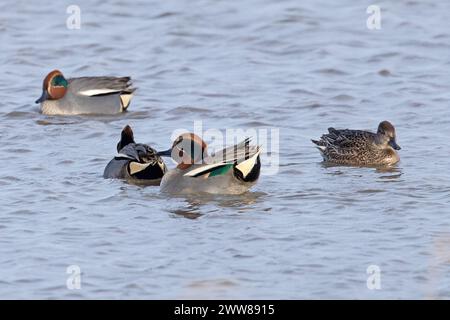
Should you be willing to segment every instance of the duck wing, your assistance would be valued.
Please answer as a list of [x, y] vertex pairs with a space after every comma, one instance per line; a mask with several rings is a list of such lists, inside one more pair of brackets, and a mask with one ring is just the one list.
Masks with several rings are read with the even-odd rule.
[[256, 154], [260, 152], [260, 146], [250, 145], [251, 139], [247, 138], [239, 143], [235, 145], [226, 148], [211, 155], [205, 159], [205, 163], [239, 163], [251, 158]]
[[121, 149], [118, 154], [115, 158], [118, 159], [129, 159], [129, 160], [141, 163], [154, 163], [161, 159], [157, 154], [156, 150], [147, 145], [143, 144], [130, 143]]
[[73, 78], [68, 80], [69, 84], [69, 89], [75, 94], [86, 96], [97, 96], [121, 93], [122, 94], [129, 94], [133, 93], [137, 89], [132, 87], [131, 78], [129, 77], [81, 77], [77, 78]]
[[214, 176], [223, 174], [236, 165], [244, 163], [248, 160], [257, 157], [261, 151], [260, 146], [249, 146], [250, 140], [251, 139], [247, 138], [245, 140], [233, 146], [228, 147], [204, 159], [205, 164], [191, 170], [184, 174], [184, 176], [197, 177], [209, 174], [208, 176]]
[[365, 147], [373, 142], [375, 138], [375, 134], [367, 131], [359, 130], [353, 130], [347, 129], [337, 130], [333, 128], [328, 128], [329, 133], [322, 135], [321, 139], [318, 141], [313, 140], [314, 143], [320, 147], [330, 148], [347, 149], [347, 148], [354, 149]]
[[166, 166], [161, 157], [157, 155], [156, 150], [145, 144], [140, 144], [130, 143], [121, 149], [115, 159], [118, 160], [129, 160], [128, 169], [129, 174], [134, 177], [140, 179], [157, 179], [162, 177], [167, 170]]

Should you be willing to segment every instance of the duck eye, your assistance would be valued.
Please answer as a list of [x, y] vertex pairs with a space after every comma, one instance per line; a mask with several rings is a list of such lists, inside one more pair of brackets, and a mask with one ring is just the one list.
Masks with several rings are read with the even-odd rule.
[[181, 150], [179, 152], [179, 157], [182, 157], [184, 153], [184, 151], [182, 147]]

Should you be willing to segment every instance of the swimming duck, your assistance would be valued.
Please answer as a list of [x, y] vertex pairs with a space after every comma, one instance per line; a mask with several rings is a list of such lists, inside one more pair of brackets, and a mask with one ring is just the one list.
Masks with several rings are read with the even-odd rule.
[[43, 91], [41, 97], [35, 102], [41, 104], [41, 110], [43, 114], [50, 115], [67, 115], [90, 114], [114, 114], [123, 112], [128, 108], [135, 88], [131, 88], [130, 77], [85, 77], [66, 79], [59, 70], [52, 70], [45, 78], [43, 82]]
[[176, 168], [166, 173], [161, 182], [161, 191], [170, 193], [181, 194], [203, 193], [218, 194], [241, 194], [249, 190], [256, 182], [259, 177], [261, 168], [260, 155], [261, 150], [259, 146], [249, 146], [250, 139], [246, 139], [240, 143], [209, 156], [207, 152], [207, 144], [198, 136], [192, 133], [186, 133], [179, 136], [173, 143], [172, 147], [168, 150], [158, 153], [158, 155], [165, 156], [171, 156], [178, 164]]
[[312, 140], [319, 150], [325, 161], [332, 163], [347, 165], [392, 165], [398, 162], [400, 158], [398, 154], [395, 150], [401, 150], [400, 146], [396, 143], [396, 134], [394, 126], [389, 121], [384, 121], [379, 124], [377, 133], [359, 130], [337, 130], [333, 128], [328, 129], [329, 133], [323, 135], [319, 141]]
[[163, 175], [167, 172], [167, 167], [159, 155], [158, 157], [156, 150], [145, 144], [135, 143], [133, 131], [128, 124], [122, 131], [120, 140], [117, 145], [118, 155], [111, 160], [106, 167], [103, 174], [104, 178], [113, 178], [122, 179], [149, 184], [159, 184]]

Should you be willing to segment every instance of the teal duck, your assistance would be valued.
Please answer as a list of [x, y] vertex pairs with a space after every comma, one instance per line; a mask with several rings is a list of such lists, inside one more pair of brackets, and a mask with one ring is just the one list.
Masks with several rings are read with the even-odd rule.
[[136, 89], [131, 86], [130, 77], [83, 77], [67, 79], [64, 76], [59, 70], [52, 70], [45, 78], [43, 82], [43, 89], [41, 97], [35, 102], [41, 105], [41, 113], [48, 115], [68, 115], [91, 114], [115, 114], [123, 112], [129, 107], [133, 93]]
[[348, 130], [350, 129], [339, 130], [332, 128], [328, 129], [329, 134], [324, 134], [320, 140], [311, 140], [317, 147], [325, 161], [331, 163], [346, 165], [368, 166], [375, 165], [393, 165], [401, 159], [396, 151], [401, 149], [396, 140], [396, 132], [394, 127], [389, 121], [384, 121], [379, 124], [377, 133], [359, 130]]
[[124, 179], [135, 182], [158, 185], [166, 172], [167, 168], [161, 157], [158, 155], [156, 150], [145, 144], [135, 143], [134, 139], [134, 135], [131, 127], [127, 125], [122, 131], [120, 140], [117, 145], [118, 154], [109, 162], [104, 171], [104, 178]]
[[198, 136], [192, 133], [186, 133], [179, 136], [173, 143], [171, 149], [157, 153], [162, 156], [171, 156], [178, 164], [176, 168], [165, 174], [161, 182], [161, 191], [170, 193], [181, 194], [197, 194], [201, 193], [216, 194], [241, 194], [249, 190], [258, 180], [260, 173], [261, 165], [260, 156], [261, 150], [259, 146], [250, 145], [250, 140], [246, 139], [240, 143], [222, 150], [210, 156], [207, 154], [207, 144]]

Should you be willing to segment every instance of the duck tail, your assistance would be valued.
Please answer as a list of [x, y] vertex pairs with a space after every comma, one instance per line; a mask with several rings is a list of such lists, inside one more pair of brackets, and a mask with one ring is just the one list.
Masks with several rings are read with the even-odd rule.
[[311, 139], [311, 140], [316, 146], [316, 147], [319, 151], [322, 156], [324, 156], [324, 152], [326, 149], [326, 145], [324, 141], [323, 140], [319, 140], [321, 141]]
[[328, 131], [330, 134], [337, 133], [340, 131], [332, 127], [331, 127], [327, 129], [329, 130]]
[[118, 97], [120, 97], [120, 101], [121, 105], [123, 111], [127, 110], [131, 102], [132, 96], [133, 98], [133, 93], [135, 89], [131, 92], [123, 93]]
[[235, 164], [234, 169], [234, 175], [240, 180], [246, 182], [254, 182], [259, 178], [261, 166], [260, 158], [261, 148], [262, 147], [258, 146], [257, 147], [254, 154], [249, 158], [244, 161], [240, 162], [239, 164]]
[[319, 147], [316, 147], [319, 151], [322, 156], [325, 157], [325, 152], [326, 148], [322, 146], [317, 146]]

